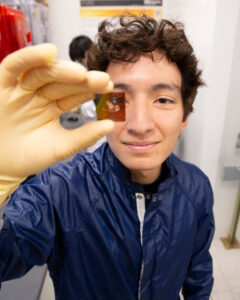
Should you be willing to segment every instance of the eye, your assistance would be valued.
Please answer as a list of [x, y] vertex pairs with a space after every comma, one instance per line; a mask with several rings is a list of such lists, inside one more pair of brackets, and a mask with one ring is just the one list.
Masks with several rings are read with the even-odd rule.
[[119, 104], [123, 103], [123, 99], [121, 98], [115, 97], [111, 97], [110, 100], [112, 103], [113, 104]]
[[161, 97], [159, 98], [154, 101], [155, 103], [166, 104], [172, 104], [175, 102], [171, 99], [166, 97]]

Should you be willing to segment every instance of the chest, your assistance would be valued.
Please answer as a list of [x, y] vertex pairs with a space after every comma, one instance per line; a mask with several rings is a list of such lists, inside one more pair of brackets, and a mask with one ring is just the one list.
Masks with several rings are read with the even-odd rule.
[[79, 252], [87, 250], [86, 255], [90, 253], [97, 256], [105, 252], [107, 260], [129, 260], [137, 264], [146, 257], [154, 258], [157, 264], [162, 264], [167, 261], [172, 259], [181, 252], [180, 248], [184, 254], [186, 249], [191, 249], [196, 228], [196, 217], [194, 209], [188, 199], [178, 190], [169, 190], [159, 194], [153, 195], [149, 200], [144, 193], [128, 193], [120, 189], [119, 191], [103, 192], [94, 199], [87, 195], [82, 199], [71, 199], [72, 206], [68, 210], [69, 214], [64, 216], [64, 235], [67, 247], [77, 246]]

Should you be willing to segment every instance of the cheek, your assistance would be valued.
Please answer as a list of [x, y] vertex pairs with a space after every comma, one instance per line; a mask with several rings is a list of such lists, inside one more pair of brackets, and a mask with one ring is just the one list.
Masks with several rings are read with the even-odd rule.
[[120, 140], [120, 136], [122, 129], [123, 125], [121, 123], [115, 122], [115, 126], [114, 130], [107, 135], [107, 140], [109, 144], [109, 145], [113, 145], [114, 144]]
[[157, 119], [156, 123], [159, 129], [165, 137], [166, 136], [178, 135], [182, 132], [183, 128], [182, 116], [179, 116], [169, 115], [167, 116], [162, 116], [162, 117]]
[[110, 146], [111, 146], [111, 145], [113, 141], [113, 135], [114, 137], [113, 132], [112, 132], [106, 136], [107, 141]]

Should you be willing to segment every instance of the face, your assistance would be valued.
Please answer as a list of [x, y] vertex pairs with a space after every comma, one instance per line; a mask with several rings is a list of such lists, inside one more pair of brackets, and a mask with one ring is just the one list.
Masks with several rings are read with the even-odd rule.
[[82, 59], [82, 63], [86, 68], [87, 66], [88, 52], [90, 51], [86, 51], [85, 54], [84, 58]]
[[87, 63], [88, 55], [88, 51], [86, 51], [85, 54], [84, 58], [81, 58], [81, 57], [77, 59], [77, 62], [81, 64], [86, 68], [87, 68]]
[[114, 84], [114, 92], [125, 92], [126, 100], [126, 122], [116, 122], [115, 129], [107, 137], [108, 142], [112, 150], [116, 156], [130, 171], [132, 175], [132, 180], [136, 182], [148, 184], [156, 180], [160, 174], [162, 164], [173, 150], [177, 142], [179, 134], [183, 131], [187, 124], [187, 120], [183, 121], [183, 106], [181, 94], [181, 74], [176, 64], [169, 62], [162, 52], [153, 52], [154, 60], [148, 55], [141, 56], [137, 62], [133, 63], [110, 63], [107, 70]]

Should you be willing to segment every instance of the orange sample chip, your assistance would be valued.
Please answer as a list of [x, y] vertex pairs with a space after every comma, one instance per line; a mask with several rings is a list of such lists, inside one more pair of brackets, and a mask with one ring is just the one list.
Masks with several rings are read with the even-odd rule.
[[98, 103], [96, 109], [97, 115], [97, 119], [100, 120], [106, 119], [110, 119], [117, 122], [125, 121], [125, 94], [121, 92], [115, 92], [106, 94], [98, 95], [97, 97], [97, 101]]

